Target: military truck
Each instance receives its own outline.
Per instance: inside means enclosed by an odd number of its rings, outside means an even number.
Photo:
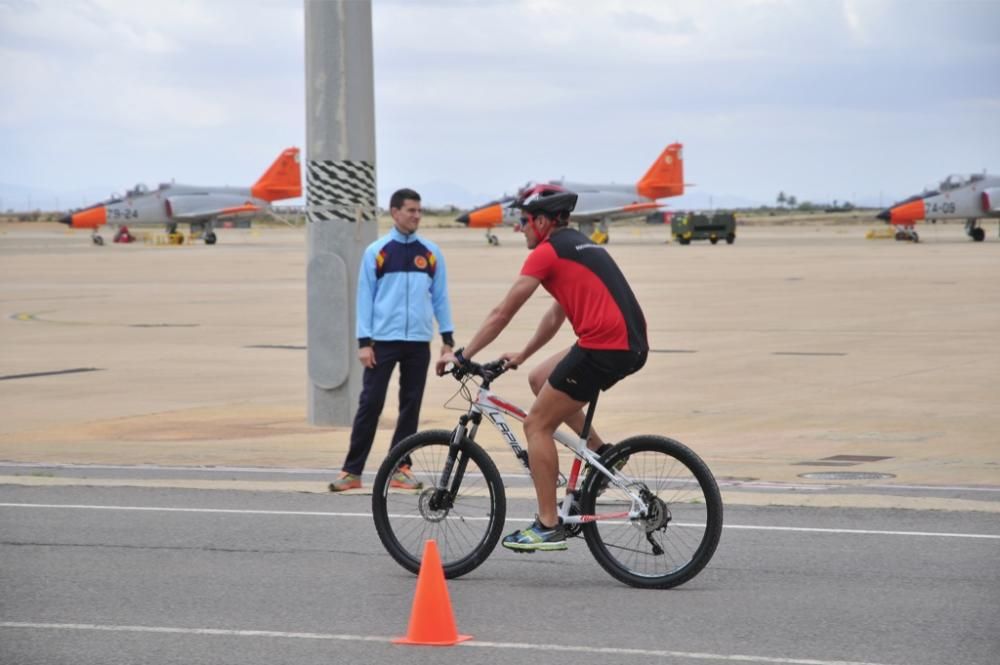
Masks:
[[[671,231],[674,238],[682,245],[688,245],[693,240],[708,240],[715,245],[720,239],[724,239],[728,245],[735,242],[736,219],[734,214],[730,212],[716,212],[710,216],[702,213],[675,213],[671,219]]]

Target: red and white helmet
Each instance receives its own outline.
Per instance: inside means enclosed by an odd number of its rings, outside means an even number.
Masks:
[[[578,195],[558,185],[546,184],[538,184],[521,191],[511,207],[522,210],[531,217],[542,213],[553,219],[557,219],[561,213],[569,213],[573,211],[577,203]]]

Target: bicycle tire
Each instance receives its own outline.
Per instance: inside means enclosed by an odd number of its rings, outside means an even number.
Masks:
[[[628,459],[621,472],[655,495],[653,514],[647,519],[596,520],[583,525],[583,535],[590,551],[600,565],[615,578],[633,587],[662,589],[675,587],[692,579],[709,563],[720,541],[723,521],[723,504],[717,484],[707,465],[688,447],[668,437],[646,435],[629,438],[617,444],[602,457],[602,464],[609,469],[622,458]],[[581,495],[581,509],[584,514],[596,514],[599,508],[604,512],[627,511],[631,503],[627,493],[612,484],[594,468],[587,476]],[[653,542],[662,551],[655,553]]]
[[[372,509],[376,530],[387,552],[404,568],[415,574],[419,572],[425,541],[435,539],[440,554],[445,577],[451,579],[467,574],[483,563],[497,545],[504,525],[506,506],[505,492],[501,475],[487,453],[473,441],[466,440],[460,447],[459,457],[467,462],[461,484],[452,506],[434,510],[432,499],[446,463],[452,432],[444,430],[428,430],[410,435],[391,450],[379,468],[373,487]],[[408,457],[412,474],[424,484],[422,490],[400,491],[390,487],[390,480],[398,465]]]

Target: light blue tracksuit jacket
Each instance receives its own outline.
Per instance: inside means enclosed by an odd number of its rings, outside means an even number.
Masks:
[[[447,289],[447,276],[444,256],[436,244],[415,234],[405,235],[393,227],[390,232],[367,247],[360,264],[357,294],[357,337],[361,346],[366,346],[372,341],[412,341],[429,342],[433,339],[435,317],[441,334],[454,332]]]

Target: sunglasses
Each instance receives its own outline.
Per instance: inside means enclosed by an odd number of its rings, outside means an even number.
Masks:
[[[522,232],[524,228],[530,223],[534,221],[534,216],[527,214],[521,216],[519,221],[514,228],[515,232]]]

